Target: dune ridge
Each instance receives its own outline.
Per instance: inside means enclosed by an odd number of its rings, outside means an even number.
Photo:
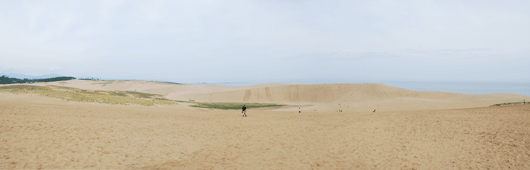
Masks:
[[[383,111],[414,110],[425,110],[448,109],[463,108],[486,107],[496,103],[519,102],[526,98],[530,97],[516,94],[495,94],[477,95],[428,91],[416,91],[375,83],[347,84],[264,84],[242,87],[235,87],[219,85],[180,85],[142,81],[101,81],[71,80],[63,82],[41,83],[39,85],[56,85],[72,87],[84,89],[134,91],[163,95],[166,98],[176,100],[186,101],[191,100],[203,102],[236,102],[259,103],[268,103],[283,104],[301,106],[304,110],[329,111],[335,111],[339,110],[348,111],[355,111],[360,110],[364,111],[379,110]],[[295,109],[293,108],[279,108],[278,111]]]
[[[381,84],[375,84],[367,83],[365,84],[318,84],[310,85],[280,84],[266,85],[235,88],[218,92],[200,92],[191,94],[173,93],[167,93],[166,98],[185,100],[192,99],[197,101],[212,102],[244,102],[267,103],[280,103],[296,105],[312,105],[304,108],[311,110],[368,110],[372,109],[393,110],[418,110],[464,108],[483,107],[488,106],[496,102],[509,101],[522,101],[526,96],[511,94],[498,94],[476,95],[443,92],[421,91],[416,91],[399,88]]]

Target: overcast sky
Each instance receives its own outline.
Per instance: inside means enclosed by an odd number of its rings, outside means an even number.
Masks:
[[[109,0],[63,1],[38,1],[2,0],[0,4],[0,73],[18,73],[30,75],[58,74],[79,77],[96,77],[110,79],[142,79],[181,82],[266,82],[271,83],[292,82],[425,81],[519,81],[530,82],[530,1],[441,0],[435,1],[315,1],[311,0],[273,1],[174,1],[113,1]]]

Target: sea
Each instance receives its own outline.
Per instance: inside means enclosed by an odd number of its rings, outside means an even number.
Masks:
[[[519,94],[521,95],[530,96],[530,86],[530,82],[526,83],[522,82],[416,82],[394,81],[383,81],[377,82],[335,82],[331,83],[323,82],[287,82],[293,84],[326,84],[349,83],[379,83],[401,88],[418,91],[430,91],[449,92],[453,93],[474,94],[481,94],[504,93]],[[222,83],[201,83],[201,85],[211,84],[216,85],[223,85],[240,87],[243,86],[248,86],[267,83],[276,83],[274,82],[226,82]],[[530,97],[528,98],[530,101]]]

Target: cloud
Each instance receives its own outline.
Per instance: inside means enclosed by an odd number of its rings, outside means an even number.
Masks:
[[[143,79],[155,74],[162,79],[170,81],[248,81],[230,78],[261,74],[261,80],[291,79],[286,73],[291,73],[298,77],[331,77],[373,68],[381,70],[392,68],[393,72],[377,71],[367,72],[367,77],[396,77],[404,79],[424,79],[435,76],[451,80],[450,74],[445,74],[443,70],[449,68],[462,71],[463,77],[480,80],[500,78],[467,74],[465,69],[477,64],[483,65],[477,72],[487,72],[491,68],[497,68],[501,72],[516,71],[519,77],[528,77],[525,67],[515,67],[503,62],[515,62],[529,65],[530,43],[530,1],[399,1],[239,1],[113,1],[104,0],[100,1],[0,1],[0,67],[24,74],[35,73],[47,74],[52,73],[97,77]],[[286,62],[304,61],[298,66],[291,66]],[[352,74],[349,78],[354,79],[363,77]],[[342,69],[337,69],[336,65],[343,65]]]

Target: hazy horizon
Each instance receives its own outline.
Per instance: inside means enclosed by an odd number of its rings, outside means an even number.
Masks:
[[[411,82],[528,82],[530,78],[530,20],[530,1],[406,1],[402,2],[384,1],[322,1],[302,1],[122,1],[0,1],[0,73],[13,73],[29,75],[41,75],[56,74],[81,78],[92,77],[107,79],[129,79],[167,81],[183,83],[261,82],[276,83],[309,82],[325,82],[329,83],[402,81]]]
[[[425,81],[421,82],[417,81],[355,81],[341,82],[303,81],[296,82],[172,82],[174,83],[178,83],[190,85],[221,85],[237,87],[257,85],[260,84],[283,83],[290,84],[334,84],[379,83],[406,89],[420,91],[433,91],[457,93],[470,94],[480,94],[503,93],[509,93],[530,96],[530,82],[455,82]],[[10,74],[0,73],[0,75],[6,75],[12,78],[47,78],[57,77],[63,75],[54,74],[38,76],[33,76],[18,74]],[[99,79],[102,80],[124,80],[153,81],[164,82],[160,80],[148,79]],[[79,79],[83,77],[75,77]],[[90,78],[89,76],[84,78]]]
[[[383,84],[391,82],[392,83],[401,82],[412,83],[416,82],[421,83],[501,83],[519,83],[523,84],[530,83],[530,81],[526,81],[522,80],[518,81],[498,81],[500,82],[492,81],[435,81],[418,81],[396,80],[351,80],[347,81],[333,80],[330,81],[218,81],[214,82],[198,81],[179,82],[177,81],[167,81],[169,82],[188,84],[222,84],[226,85],[231,84],[248,84],[252,85],[261,84],[281,83],[292,84],[338,84],[342,83],[346,84],[351,83],[381,83]],[[166,81],[168,80],[162,80],[149,78],[143,79],[137,79],[115,78],[109,78],[89,76],[81,77],[73,75],[65,75],[53,73],[44,75],[30,75],[15,73],[0,73],[0,76],[7,76],[11,78],[17,78],[22,79],[26,78],[30,79],[51,78],[56,77],[69,76],[74,77],[77,79],[96,79],[104,81],[119,80],[147,81]]]

